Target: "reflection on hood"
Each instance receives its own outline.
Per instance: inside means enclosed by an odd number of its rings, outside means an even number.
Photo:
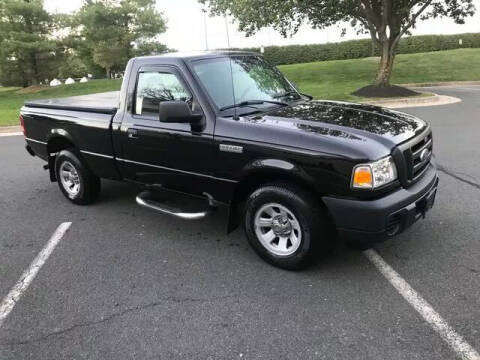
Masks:
[[[281,122],[289,119],[295,121],[301,121],[296,126],[308,131],[323,133],[327,132],[332,135],[332,129],[326,128],[322,128],[321,123],[328,124],[365,131],[378,135],[390,135],[387,137],[394,137],[408,133],[412,135],[423,130],[426,126],[425,122],[413,116],[406,114],[374,106],[336,102],[322,101],[314,101],[293,106],[282,108],[268,113],[262,116],[257,116],[251,119],[259,122],[263,121],[276,120]],[[346,136],[349,135],[341,130],[335,130],[338,132],[337,136]],[[310,122],[310,124],[306,123],[302,123],[302,121]]]

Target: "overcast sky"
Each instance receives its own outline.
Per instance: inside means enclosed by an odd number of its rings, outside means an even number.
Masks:
[[[164,13],[168,21],[168,29],[166,33],[160,36],[160,41],[171,48],[183,51],[202,50],[206,48],[204,18],[202,7],[197,0],[157,0],[157,8]],[[285,39],[272,29],[266,29],[249,38],[236,30],[236,25],[231,23],[229,18],[230,47],[245,47],[296,44],[335,42],[350,39],[359,38],[354,31],[349,31],[346,37],[340,37],[340,31],[336,26],[325,30],[313,30],[307,25],[303,26],[295,36]],[[473,0],[478,10],[475,16],[468,19],[466,25],[455,25],[451,19],[430,20],[420,23],[414,34],[452,34],[466,32],[480,32],[480,0]],[[226,48],[228,44],[225,19],[207,17],[207,40],[209,49]],[[54,12],[72,12],[81,6],[82,0],[45,0],[45,4],[48,10]]]

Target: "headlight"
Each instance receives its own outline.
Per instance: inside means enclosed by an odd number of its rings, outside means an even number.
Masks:
[[[398,177],[396,167],[392,157],[390,156],[371,163],[358,165],[353,169],[352,184],[352,188],[365,189],[375,189],[395,181]]]

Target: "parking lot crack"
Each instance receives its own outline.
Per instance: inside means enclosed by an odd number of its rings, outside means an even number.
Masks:
[[[452,171],[444,167],[445,166],[438,165],[438,171],[439,171],[448,175],[462,182],[474,187],[475,188],[479,190],[480,190],[480,184],[477,183],[466,179],[460,176],[459,174]]]
[[[81,328],[85,328],[105,323],[128,314],[137,312],[157,307],[169,302],[181,304],[190,303],[205,303],[233,298],[233,296],[227,296],[211,298],[201,298],[183,297],[169,296],[147,304],[139,305],[124,309],[121,311],[108,315],[97,320],[76,324],[73,325],[67,328],[57,330],[43,335],[39,337],[27,339],[20,341],[16,341],[0,343],[0,346],[7,346],[24,345],[39,342],[46,341],[52,338],[66,334]]]

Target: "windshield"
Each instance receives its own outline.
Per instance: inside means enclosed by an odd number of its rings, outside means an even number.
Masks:
[[[220,109],[231,107],[231,106],[251,101],[274,101],[297,100],[301,98],[297,91],[293,87],[276,68],[265,62],[260,56],[236,56],[202,60],[196,61],[193,65],[194,70],[216,106]],[[232,82],[232,73],[233,75],[233,85]]]

